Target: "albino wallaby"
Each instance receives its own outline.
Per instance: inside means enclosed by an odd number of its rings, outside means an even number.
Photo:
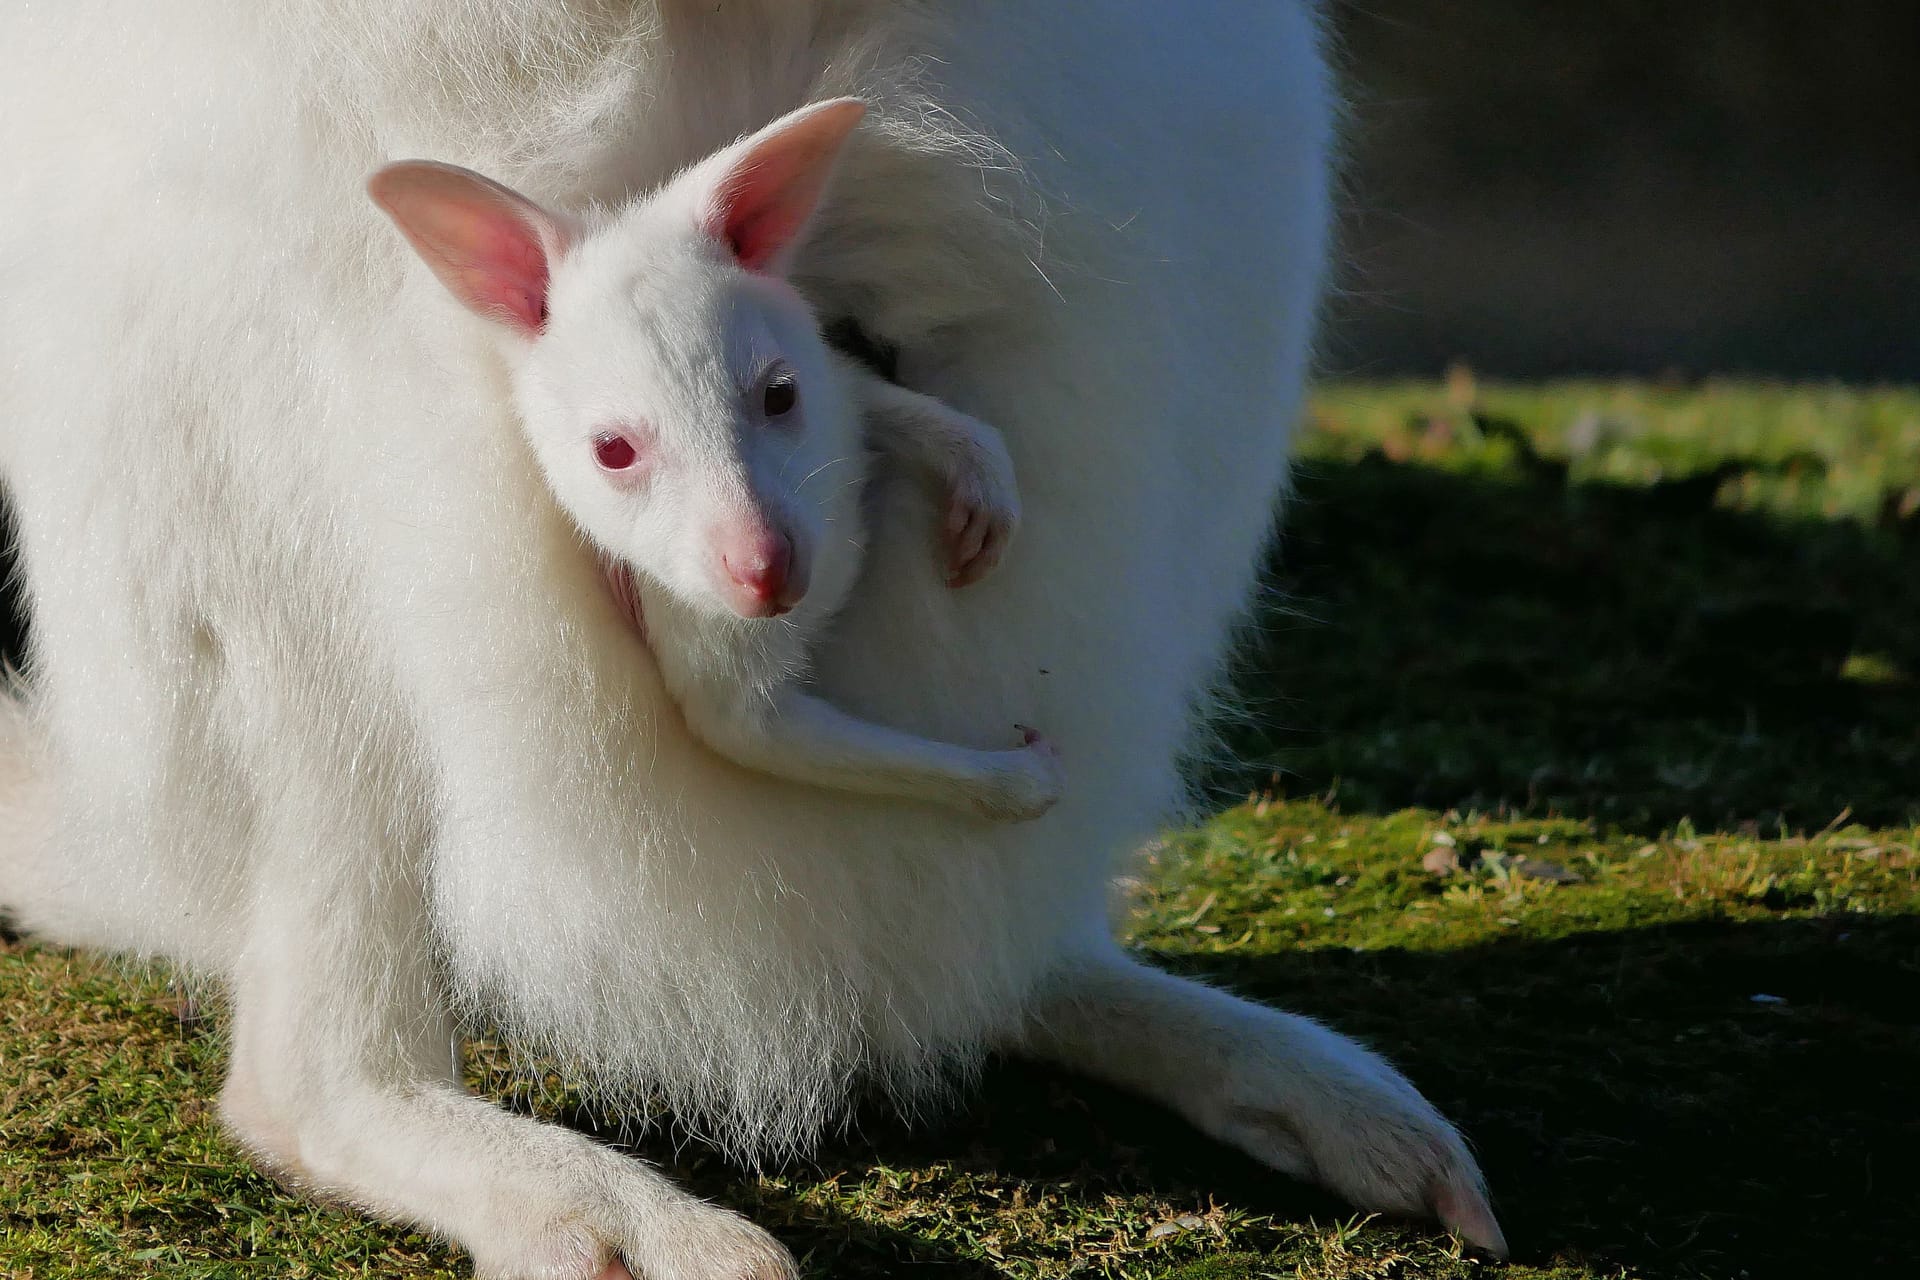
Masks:
[[[668,1103],[735,1155],[771,1158],[806,1148],[844,1112],[856,1081],[911,1104],[937,1101],[994,1050],[1028,1055],[1138,1091],[1220,1139],[1374,1211],[1433,1215],[1479,1246],[1502,1247],[1477,1163],[1456,1129],[1382,1058],[1316,1022],[1155,970],[1111,935],[1111,875],[1182,803],[1179,768],[1274,525],[1328,260],[1336,102],[1313,0],[181,0],[0,5],[0,470],[13,501],[34,633],[26,699],[0,699],[0,908],[41,939],[171,958],[231,994],[231,1049],[219,1114],[255,1157],[323,1195],[460,1242],[486,1280],[767,1280],[792,1274],[792,1255],[767,1232],[603,1144],[468,1093],[455,1049],[464,1027],[487,1025],[612,1107]],[[454,311],[360,190],[367,174],[401,156],[444,156],[556,207],[615,206],[803,105],[851,95],[869,102],[790,275],[818,316],[848,318],[899,355],[899,380],[1000,426],[1021,482],[1020,548],[980,587],[952,592],[925,564],[939,520],[922,494],[875,476],[864,565],[813,675],[837,707],[942,740],[992,743],[1015,720],[1041,724],[1072,764],[1072,783],[1043,822],[991,823],[947,809],[788,783],[727,763],[693,736],[528,450],[496,336]]]
[[[1012,464],[997,430],[934,399],[899,387],[827,347],[810,306],[785,280],[845,143],[867,110],[858,99],[838,99],[797,109],[608,215],[583,220],[550,210],[473,171],[426,161],[395,162],[374,175],[368,189],[454,298],[499,327],[521,424],[559,503],[600,551],[614,598],[647,640],[690,729],[736,764],[818,786],[946,803],[998,819],[1036,818],[1058,799],[1062,776],[1054,748],[1030,728],[1020,750],[969,750],[853,717],[799,687],[814,642],[852,590],[864,552],[861,505],[870,442],[941,488],[947,585],[965,586],[992,572],[1020,518]]]

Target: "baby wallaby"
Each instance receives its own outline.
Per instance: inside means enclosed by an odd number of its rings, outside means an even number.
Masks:
[[[943,493],[944,572],[954,588],[977,581],[997,565],[1019,522],[1012,464],[997,430],[935,399],[900,388],[832,350],[787,274],[865,104],[842,98],[801,108],[703,160],[644,197],[584,219],[549,210],[475,172],[424,160],[393,163],[371,177],[369,192],[453,297],[500,329],[519,418],[557,501],[600,552],[615,601],[644,636],[692,731],[718,753],[748,768],[824,787],[943,803],[1007,821],[1038,817],[1059,797],[1064,775],[1052,745],[1028,728],[1018,748],[988,751],[939,742],[853,717],[801,688],[812,643],[846,599],[864,560],[862,497],[872,448],[892,455]]]

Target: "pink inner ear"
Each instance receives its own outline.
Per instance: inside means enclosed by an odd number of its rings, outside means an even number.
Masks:
[[[718,181],[705,223],[707,232],[729,246],[741,267],[758,272],[781,272],[817,208],[845,142],[866,112],[863,102],[843,99],[806,108],[773,124],[748,143],[743,153]]]
[[[474,172],[432,162],[413,161],[387,166],[368,183],[373,199],[392,217],[417,252],[454,296],[470,309],[528,335],[537,334],[546,324],[550,255],[559,251],[566,239],[561,222],[530,201]]]
[[[459,275],[458,284],[449,280],[449,286],[472,310],[490,314],[524,331],[538,332],[546,323],[549,268],[546,254],[536,234],[513,217],[478,214],[460,241],[460,254],[450,256],[447,271]]]
[[[753,190],[755,174],[740,175],[740,188],[720,194],[721,208],[716,237],[726,243],[741,266],[751,271],[769,271],[795,245],[811,214],[811,207],[800,209],[792,203],[755,199],[760,193]]]

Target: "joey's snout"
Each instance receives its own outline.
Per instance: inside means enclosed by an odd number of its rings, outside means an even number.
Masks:
[[[746,618],[770,618],[784,615],[802,600],[808,587],[808,569],[789,531],[761,520],[718,529],[712,539],[721,588],[732,610]]]

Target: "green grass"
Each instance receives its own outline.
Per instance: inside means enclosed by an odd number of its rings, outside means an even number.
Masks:
[[[670,1163],[697,1188],[753,1214],[801,1253],[811,1274],[856,1280],[929,1270],[967,1277],[1152,1276],[1196,1280],[1476,1276],[1512,1280],[1912,1274],[1920,1212],[1920,519],[1920,394],[1735,386],[1451,386],[1332,386],[1318,398],[1268,607],[1250,631],[1238,669],[1247,716],[1225,729],[1238,761],[1205,775],[1226,811],[1158,842],[1142,865],[1125,925],[1133,945],[1162,963],[1329,1020],[1384,1050],[1469,1131],[1482,1155],[1518,1260],[1507,1267],[1472,1258],[1421,1225],[1371,1220],[1203,1141],[1157,1109],[1083,1082],[1015,1064],[997,1066],[966,1111],[912,1130],[876,1112],[807,1167],[752,1179],[687,1146]],[[0,949],[0,1273],[12,1277],[461,1275],[463,1260],[427,1240],[291,1197],[240,1161],[209,1115],[222,1055],[218,1016],[195,1018],[163,981],[50,950]],[[483,1045],[472,1060],[476,1083],[531,1107],[529,1088],[503,1079]]]

